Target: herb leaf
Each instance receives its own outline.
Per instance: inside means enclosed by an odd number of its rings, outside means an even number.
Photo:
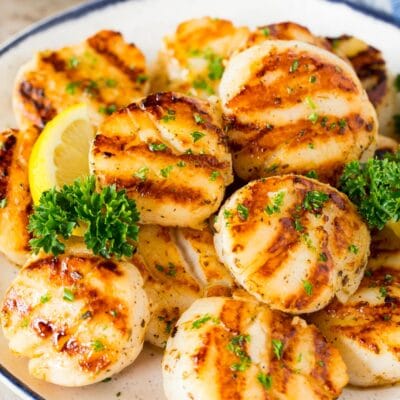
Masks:
[[[304,209],[308,211],[319,213],[320,213],[323,206],[325,202],[329,201],[329,195],[323,192],[319,191],[308,191],[306,194],[302,204]]]
[[[135,201],[127,198],[125,190],[117,190],[115,186],[105,186],[100,193],[96,191],[95,178],[91,176],[84,179],[79,179],[70,185],[66,185],[60,190],[54,188],[47,191],[42,194],[39,205],[35,206],[34,211],[30,217],[28,228],[33,234],[34,238],[29,241],[32,249],[36,254],[41,249],[56,256],[64,252],[65,246],[61,239],[68,239],[72,234],[73,229],[81,224],[87,227],[84,238],[87,248],[104,257],[108,258],[113,255],[117,257],[125,256],[129,257],[133,254],[134,248],[132,241],[136,241],[139,229],[137,224],[139,217]]]

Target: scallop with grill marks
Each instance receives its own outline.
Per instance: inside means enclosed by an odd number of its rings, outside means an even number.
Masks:
[[[126,188],[128,196],[135,200],[141,215],[141,222],[145,224],[156,224],[164,226],[200,227],[209,216],[218,209],[223,198],[225,188],[232,180],[231,156],[228,152],[223,133],[218,125],[218,120],[209,103],[182,95],[171,93],[162,93],[149,96],[140,103],[133,104],[111,116],[100,126],[92,147],[91,158],[92,169],[100,186],[116,184],[118,188]]]
[[[69,247],[68,253],[58,256],[42,255],[29,260],[8,289],[3,302],[1,312],[1,319],[4,335],[9,341],[9,347],[15,353],[30,358],[29,371],[34,377],[53,383],[66,386],[80,386],[98,382],[116,373],[133,362],[142,349],[145,331],[149,316],[149,310],[147,298],[142,286],[143,282],[140,274],[133,264],[127,262],[107,260],[93,255],[83,245],[77,244]]]
[[[328,400],[337,398],[346,384],[348,379],[345,366],[337,350],[327,342],[314,326],[307,325],[305,321],[297,317],[292,317],[277,311],[273,311],[257,302],[235,300],[222,297],[197,300],[182,316],[178,322],[176,332],[169,338],[163,360],[164,389],[168,400],[213,400],[250,399],[254,400],[275,399],[296,400],[300,399],[315,400]]]
[[[335,295],[342,302],[347,300],[356,290],[363,275],[369,252],[370,235],[366,225],[357,213],[355,208],[345,195],[330,186],[306,177],[292,175],[276,176],[251,182],[233,194],[225,203],[219,213],[215,227],[217,231],[214,238],[217,252],[222,262],[228,267],[235,278],[247,291],[259,300],[267,303],[273,308],[292,313],[314,312],[326,306]]]
[[[373,151],[378,127],[376,113],[353,69],[342,59],[328,51],[304,42],[267,40],[232,57],[229,62],[222,78],[220,86],[220,95],[227,129],[233,154],[234,169],[241,178],[246,180],[286,173],[298,173],[303,174],[315,169],[322,181],[335,183],[345,163],[369,155]]]

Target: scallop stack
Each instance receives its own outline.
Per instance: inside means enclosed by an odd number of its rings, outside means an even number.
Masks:
[[[400,381],[398,354],[400,343],[399,314],[400,242],[391,234],[371,238],[370,230],[350,200],[337,189],[338,180],[347,162],[371,158],[378,143],[387,143],[378,134],[378,119],[383,120],[387,98],[377,97],[371,83],[361,82],[349,44],[341,49],[332,47],[333,40],[315,36],[306,28],[294,23],[277,23],[252,30],[221,19],[201,18],[183,22],[172,35],[166,37],[149,85],[146,79],[138,79],[146,70],[144,58],[136,47],[128,47],[124,55],[137,64],[135,78],[123,68],[117,73],[126,74],[126,90],[83,99],[95,107],[103,96],[115,95],[119,106],[106,117],[95,114],[96,134],[89,154],[90,168],[99,188],[114,184],[136,202],[140,215],[140,231],[136,254],[130,260],[106,260],[88,253],[79,241],[69,244],[66,254],[54,258],[44,254],[29,258],[6,294],[2,310],[2,327],[13,351],[30,358],[29,369],[34,376],[61,385],[76,386],[99,382],[133,362],[146,341],[165,350],[162,363],[165,394],[168,400],[293,399],[336,399],[348,383],[365,387]],[[27,81],[42,85],[45,72],[38,63],[57,69],[55,61],[62,51],[43,54],[19,73],[14,105],[23,128],[40,130],[49,114],[61,108],[48,90],[46,114],[36,113],[27,95]],[[106,54],[104,48],[111,45],[109,34],[103,33],[85,42],[90,51]],[[13,260],[24,262],[27,257],[25,234],[24,243],[14,247]],[[8,132],[3,135],[5,143],[13,135],[24,141],[22,133]],[[69,302],[72,292],[59,287],[73,287],[77,302]],[[76,95],[71,101],[82,101],[81,87]],[[360,41],[346,37],[352,46],[360,46]],[[11,244],[0,241],[1,250],[7,251]],[[7,167],[12,169],[14,160],[11,153]],[[108,331],[98,332],[104,321]],[[0,225],[6,217],[0,208]]]

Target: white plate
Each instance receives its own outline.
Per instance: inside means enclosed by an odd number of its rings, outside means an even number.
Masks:
[[[275,22],[290,20],[306,25],[315,33],[332,36],[344,33],[354,34],[382,50],[388,63],[389,69],[395,73],[400,71],[400,58],[397,53],[400,40],[400,30],[395,26],[358,12],[344,5],[325,2],[318,0],[247,0],[243,1],[193,0],[112,1],[108,0],[100,0],[52,18],[35,26],[0,48],[0,128],[15,126],[11,108],[11,90],[16,71],[20,65],[28,60],[35,51],[77,43],[103,27],[121,31],[129,41],[133,41],[145,52],[150,62],[154,59],[163,35],[172,32],[179,22],[188,18],[207,15],[230,19],[236,23],[254,26]],[[109,382],[76,389],[64,388],[42,382],[29,376],[27,372],[27,363],[25,359],[17,358],[9,352],[5,339],[0,332],[0,380],[12,387],[23,399],[92,400],[107,400],[116,398],[116,393],[121,392],[120,398],[155,400],[163,398],[160,361],[162,352],[152,347],[146,347],[135,363]],[[340,400],[393,400],[400,399],[400,387],[389,387],[377,389],[362,390],[351,388],[346,389]],[[15,275],[16,269],[0,256],[0,297],[2,297],[9,283]]]

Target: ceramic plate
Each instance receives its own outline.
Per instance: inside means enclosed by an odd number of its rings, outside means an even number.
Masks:
[[[121,31],[128,41],[135,42],[145,53],[151,63],[154,59],[164,34],[173,32],[179,22],[189,18],[209,15],[233,20],[237,24],[245,24],[253,27],[270,23],[289,20],[304,24],[317,34],[333,36],[344,33],[353,34],[382,50],[389,66],[389,70],[395,73],[400,71],[400,59],[396,43],[400,43],[400,28],[373,17],[363,14],[342,4],[317,0],[248,0],[242,1],[190,0],[151,0],[121,1],[99,0],[59,15],[34,26],[0,48],[0,128],[15,127],[11,106],[12,83],[18,67],[32,57],[35,51],[78,43],[98,30],[103,28]],[[0,332],[0,380],[7,384],[24,399],[91,400],[107,400],[116,398],[118,392],[121,399],[165,400],[163,393],[160,362],[162,354],[158,349],[147,346],[135,363],[107,383],[101,383],[83,388],[64,388],[42,382],[28,376],[26,359],[14,357],[9,351],[5,340]],[[386,388],[363,390],[347,388],[340,400],[391,400],[400,399],[400,387],[386,387]],[[16,269],[0,256],[0,297],[2,297],[8,285],[16,274]]]

